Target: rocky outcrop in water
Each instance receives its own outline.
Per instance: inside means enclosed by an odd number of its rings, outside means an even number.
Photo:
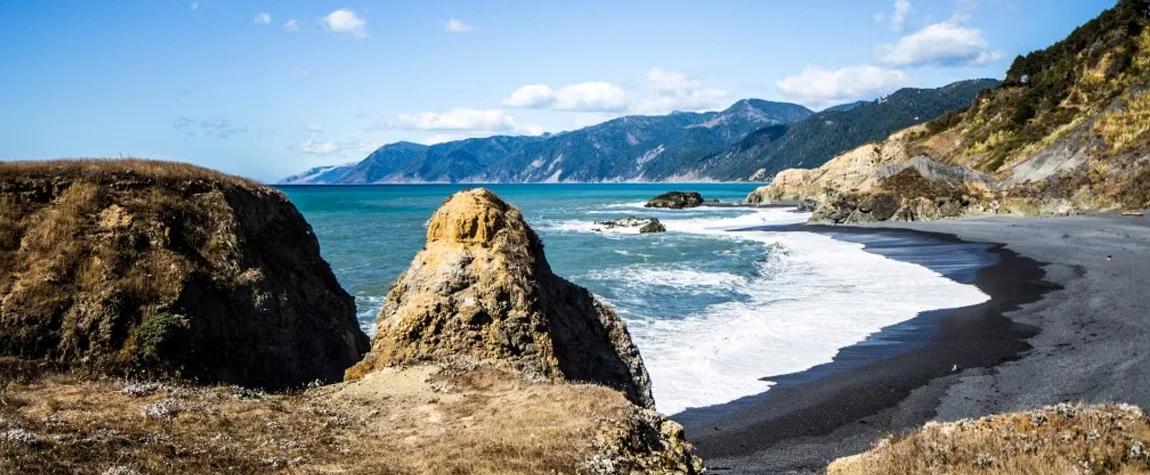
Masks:
[[[595,226],[594,230],[599,231],[605,229],[628,228],[639,228],[639,233],[650,233],[665,232],[666,228],[657,218],[651,217],[642,217],[630,216],[613,220],[593,221]]]
[[[622,320],[612,310],[598,301],[590,292],[553,274],[546,260],[541,242],[517,210],[486,189],[473,189],[454,194],[437,210],[429,223],[426,246],[392,288],[378,318],[378,330],[367,358],[346,373],[352,380],[383,367],[464,357],[511,368],[529,375],[557,381],[581,381],[602,384],[622,391],[631,401],[642,407],[653,407],[648,374]]]
[[[328,264],[320,257],[318,241],[306,221],[282,193],[256,183],[183,164],[130,160],[0,162],[0,354],[102,373],[163,376],[272,388],[299,387],[315,380],[335,381],[368,350],[368,340],[356,325],[354,301],[338,284]]]
[[[697,207],[702,205],[704,201],[701,195],[696,192],[671,191],[655,197],[648,201],[644,206],[651,208],[660,208],[679,209]]]

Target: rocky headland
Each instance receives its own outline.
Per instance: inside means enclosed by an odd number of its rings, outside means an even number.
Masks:
[[[99,160],[0,164],[0,323],[0,472],[30,474],[377,473],[700,473],[703,466],[684,439],[682,427],[654,411],[647,373],[622,321],[589,292],[551,273],[538,239],[517,210],[486,190],[463,191],[449,199],[430,221],[427,246],[390,293],[371,345],[355,324],[353,300],[337,284],[308,225],[282,193],[255,183],[179,163]]]
[[[916,221],[987,215],[1037,216],[1074,214],[1088,211],[1139,210],[1150,206],[1150,120],[1150,95],[1146,95],[1150,72],[1150,32],[1147,28],[1147,2],[1140,0],[1124,0],[1049,48],[1016,58],[1001,86],[981,93],[970,107],[953,111],[928,123],[906,129],[885,140],[854,149],[813,170],[787,170],[778,174],[769,186],[753,191],[746,200],[751,203],[768,203],[780,200],[812,200],[818,202],[812,222],[834,224],[886,221]]]

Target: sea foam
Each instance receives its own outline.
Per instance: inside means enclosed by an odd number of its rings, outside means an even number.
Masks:
[[[696,288],[700,291],[716,288],[738,297],[710,305],[696,313],[678,318],[629,316],[629,328],[651,373],[657,408],[671,415],[687,408],[719,404],[768,390],[773,383],[759,378],[798,372],[831,361],[839,349],[855,344],[882,328],[913,318],[922,311],[975,305],[989,298],[974,286],[960,284],[922,266],[898,261],[864,251],[861,244],[839,241],[823,235],[792,231],[738,231],[745,228],[805,222],[809,215],[784,209],[760,209],[732,217],[729,211],[716,213],[714,217],[686,217],[682,219],[660,216],[668,232],[755,241],[770,245],[770,257],[760,263],[756,278],[678,268],[631,266],[588,275],[589,279],[622,282],[628,279],[637,285]],[[556,227],[569,232],[589,230],[585,223],[568,222]]]

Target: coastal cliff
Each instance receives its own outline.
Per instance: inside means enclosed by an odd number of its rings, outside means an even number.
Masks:
[[[1146,29],[1150,4],[1144,0],[1123,0],[1051,47],[1016,58],[1001,86],[981,93],[970,108],[953,111],[928,123],[906,129],[881,142],[865,145],[838,157],[815,170],[789,170],[779,173],[771,185],[753,191],[746,200],[755,204],[786,199],[814,200],[819,203],[812,221],[822,223],[850,223],[890,220],[914,221],[992,214],[1026,216],[1067,214],[1097,210],[1140,210],[1150,206],[1150,121],[1150,97],[1146,94],[1150,76],[1150,30]]]
[[[352,300],[336,283],[306,222],[280,192],[245,180],[181,164],[130,160],[0,163],[0,236],[0,303],[0,472],[32,475],[66,473],[140,474],[265,473],[435,474],[476,473],[697,474],[704,470],[679,425],[654,410],[646,371],[622,321],[589,292],[552,274],[542,252],[542,244],[517,210],[484,189],[458,193],[431,219],[427,246],[392,292],[369,358],[350,371],[353,381],[311,386],[304,391],[270,392],[229,383],[275,389],[339,378],[370,346],[355,324]]]
[[[354,304],[319,253],[319,244],[309,225],[282,193],[256,183],[184,164],[136,160],[0,162],[0,354],[112,375],[167,376],[268,388],[300,387],[316,380],[334,382],[368,350],[368,341],[356,322]]]

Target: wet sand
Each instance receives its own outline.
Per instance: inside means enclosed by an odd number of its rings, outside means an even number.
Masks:
[[[864,227],[799,226],[792,229],[826,233],[840,239],[864,243],[867,251],[926,266],[958,281],[974,284],[993,298],[985,304],[923,313],[914,319],[882,330],[864,342],[842,350],[832,363],[797,374],[764,378],[779,382],[771,391],[727,404],[677,415],[709,467],[717,473],[816,473],[832,459],[862,451],[883,435],[912,429],[931,419],[948,420],[1030,408],[1069,400],[1093,402],[1123,401],[1150,407],[1149,366],[1150,342],[1150,220],[1142,217],[1101,215],[1058,218],[991,218],[921,223],[889,223]]]

